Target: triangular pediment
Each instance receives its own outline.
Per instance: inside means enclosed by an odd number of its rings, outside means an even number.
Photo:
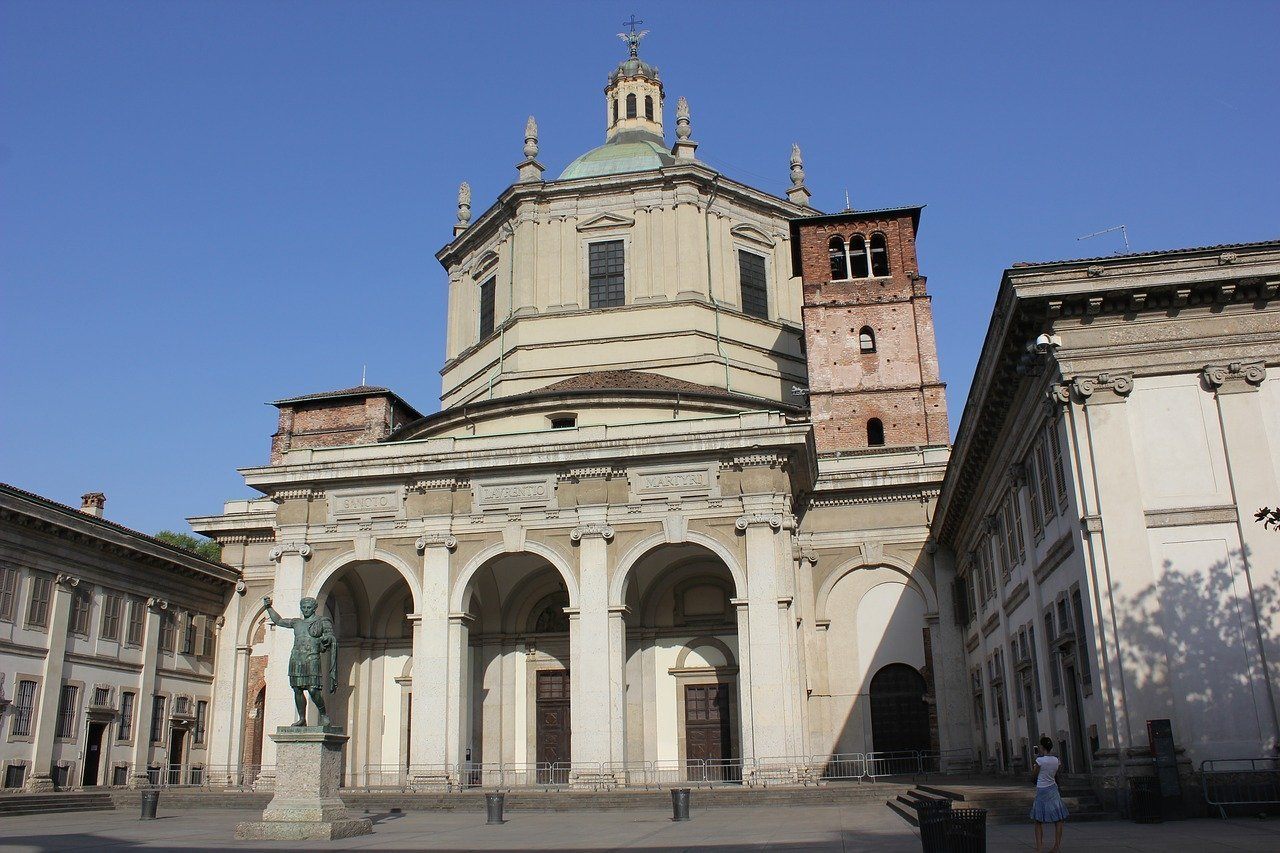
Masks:
[[[578,232],[625,228],[634,225],[634,219],[612,213],[604,213],[576,225]]]
[[[771,247],[775,245],[775,239],[762,230],[754,226],[746,224],[741,224],[731,228],[731,233],[734,237],[748,242],[767,247]]]

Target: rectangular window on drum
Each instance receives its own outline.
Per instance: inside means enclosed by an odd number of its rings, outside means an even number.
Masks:
[[[492,276],[480,285],[480,318],[479,337],[482,342],[494,332],[495,324],[496,276]]]
[[[624,240],[614,240],[589,244],[589,307],[593,309],[621,306],[625,304],[625,267]]]
[[[767,282],[764,257],[755,253],[739,250],[739,260],[742,310],[747,314],[768,320]]]

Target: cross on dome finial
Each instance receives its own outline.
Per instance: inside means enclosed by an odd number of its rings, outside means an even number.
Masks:
[[[640,41],[650,32],[647,30],[643,30],[637,33],[635,28],[644,22],[638,19],[637,21],[633,13],[628,22],[623,22],[623,26],[629,27],[629,32],[618,33],[618,37],[628,44],[630,52],[630,56],[634,58],[638,57],[638,48]]]

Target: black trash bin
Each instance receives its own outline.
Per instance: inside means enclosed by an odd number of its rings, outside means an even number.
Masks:
[[[690,817],[689,809],[690,805],[690,788],[673,788],[671,791],[673,814],[673,821],[688,821]]]
[[[986,827],[987,809],[971,808],[958,809],[952,808],[947,816],[946,826],[947,848],[948,853],[986,853]]]
[[[1133,821],[1139,823],[1156,823],[1162,821],[1162,803],[1160,787],[1158,778],[1151,776],[1130,777],[1129,782],[1130,804],[1130,814]]]
[[[157,816],[157,812],[159,796],[159,790],[155,789],[144,789],[141,793],[141,811],[140,820],[154,820]]]
[[[916,807],[923,853],[947,853],[946,824],[953,805],[949,799],[940,798],[922,802]]]
[[[492,825],[499,825],[505,822],[503,815],[505,800],[505,794],[500,792],[485,793],[487,813],[487,824]]]

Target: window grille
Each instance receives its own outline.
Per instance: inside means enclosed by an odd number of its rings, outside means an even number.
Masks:
[[[870,243],[871,250],[871,275],[877,277],[882,277],[890,274],[886,240],[885,235],[877,233],[872,235]]]
[[[55,730],[55,738],[72,738],[75,734],[75,724],[78,696],[78,687],[73,685],[62,685],[59,701],[58,714]]]
[[[480,315],[479,337],[482,342],[494,332],[495,324],[496,276],[492,276],[480,285]]]
[[[29,737],[31,732],[37,685],[36,681],[24,680],[18,683],[14,704],[10,734],[14,737]]]
[[[126,642],[131,645],[140,646],[143,638],[144,624],[144,604],[140,598],[130,598],[129,603],[129,609]]]
[[[153,707],[150,731],[150,741],[154,744],[163,744],[164,715],[166,704],[166,697],[156,694],[153,698]]]
[[[135,698],[135,694],[131,692],[125,692],[121,693],[120,714],[117,731],[117,741],[127,741],[131,739],[132,734]]]
[[[623,240],[614,240],[589,244],[589,307],[593,309],[614,307],[625,305],[625,290],[624,285],[625,267],[624,244]]]
[[[92,706],[96,708],[109,708],[111,704],[111,688],[107,686],[95,686],[93,696]]]
[[[202,700],[196,702],[196,708],[193,738],[195,743],[203,743],[205,739],[206,722],[208,702]]]
[[[765,257],[739,249],[739,260],[742,310],[747,314],[764,319],[768,319],[768,308]]]
[[[10,566],[0,566],[0,621],[13,621],[14,617],[17,594],[18,568]]]
[[[32,580],[32,591],[28,611],[27,623],[28,627],[41,628],[47,627],[49,605],[52,593],[52,578],[42,575],[33,575]]]
[[[122,600],[120,596],[115,594],[106,594],[103,600],[102,619],[99,633],[103,640],[119,640],[120,620]]]

